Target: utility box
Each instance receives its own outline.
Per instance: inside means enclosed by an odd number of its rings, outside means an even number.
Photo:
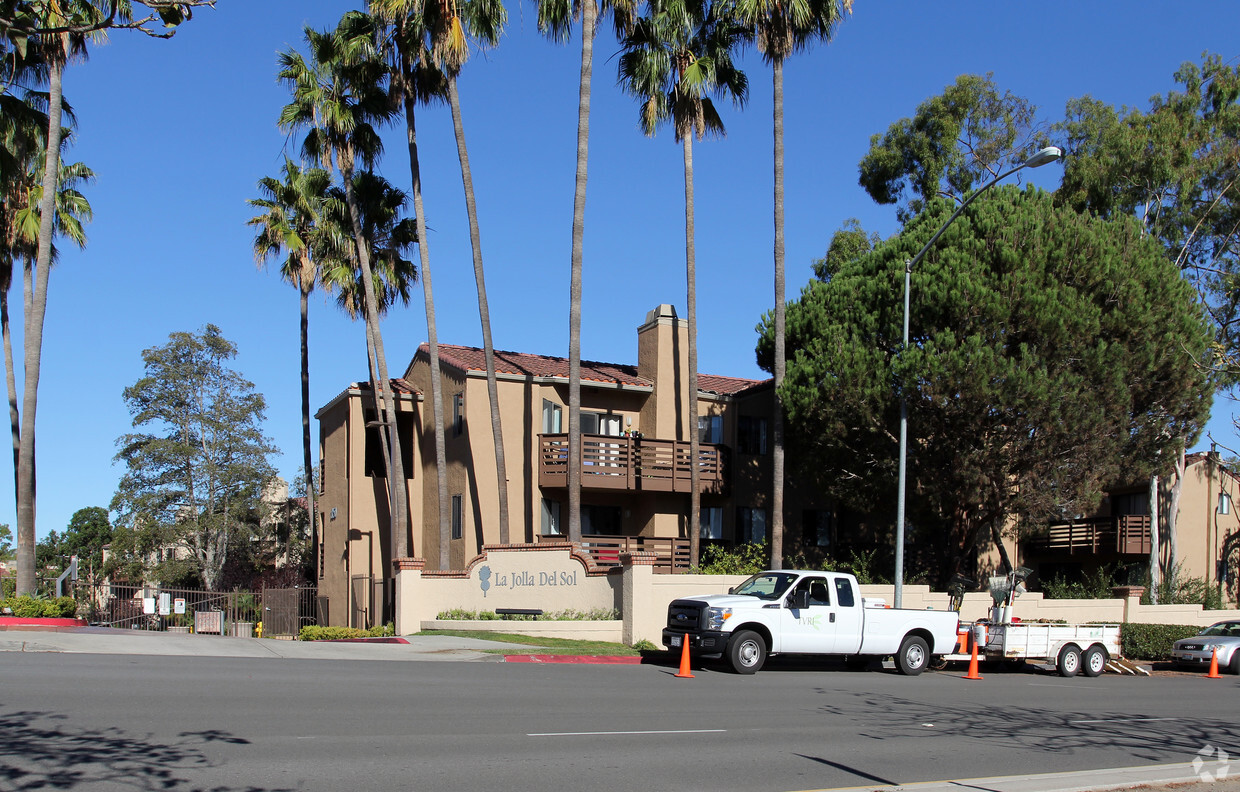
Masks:
[[[195,611],[194,616],[194,631],[198,634],[210,634],[223,635],[223,617],[224,615],[222,611]]]

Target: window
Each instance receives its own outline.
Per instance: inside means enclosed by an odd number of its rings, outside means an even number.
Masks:
[[[804,578],[797,584],[793,595],[794,599],[800,592],[808,593],[808,606],[830,606],[829,590],[825,578]]]
[[[384,457],[384,444],[380,435],[380,430],[375,411],[367,410],[363,412],[365,425],[365,445],[364,474],[368,477],[387,478],[387,466]],[[412,413],[406,412],[397,415],[401,452],[401,458],[406,478],[414,478],[413,453],[414,417]]]
[[[465,420],[464,411],[464,397],[463,393],[456,393],[453,398],[453,436],[460,436],[463,432]]]
[[[766,540],[766,510],[760,508],[738,507],[737,527],[738,531],[738,543],[758,543]]]
[[[582,535],[617,535],[621,533],[621,521],[622,517],[620,507],[614,506],[585,505],[581,507]]]
[[[451,517],[451,538],[455,540],[463,538],[463,496],[459,495],[453,495],[451,501],[451,506],[452,510]]]
[[[703,507],[700,511],[700,538],[708,540],[722,540],[722,507]]]
[[[544,498],[542,501],[542,511],[541,534],[544,536],[557,536],[562,535],[561,520],[561,503],[557,501],[552,501]]]
[[[556,434],[563,433],[563,410],[562,406],[547,400],[543,400],[543,421],[542,432],[545,434]]]
[[[323,441],[320,437],[319,450],[319,460],[317,469],[314,471],[317,482],[317,494],[321,495],[325,493],[325,483],[324,462],[325,450]]]
[[[698,422],[699,442],[704,443],[719,444],[723,442],[722,435],[722,415],[707,415],[698,417]]]
[[[831,548],[834,529],[834,513],[830,510],[804,510],[802,524],[802,533],[803,541],[806,545],[826,549]]]
[[[842,578],[835,578],[835,584],[838,604],[842,607],[855,607],[855,601],[852,584],[846,579]]]
[[[321,580],[325,578],[325,545],[326,543],[322,534],[319,534],[317,552],[318,562],[318,578]]]
[[[592,434],[618,437],[622,435],[622,423],[621,416],[609,413],[595,413],[584,411],[580,413],[581,434]]]
[[[1136,493],[1130,493],[1111,496],[1112,504],[1112,514],[1116,516],[1137,515],[1149,515],[1149,497],[1146,491]]]
[[[738,437],[737,444],[739,453],[753,455],[765,455],[767,451],[767,418],[752,416],[740,416],[738,422]]]

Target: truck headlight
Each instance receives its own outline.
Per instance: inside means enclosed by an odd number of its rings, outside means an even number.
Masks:
[[[733,609],[729,608],[710,607],[705,610],[704,628],[710,630],[720,630],[727,619],[731,617]]]

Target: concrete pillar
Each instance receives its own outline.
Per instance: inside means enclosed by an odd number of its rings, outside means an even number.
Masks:
[[[622,620],[622,641],[629,646],[644,637],[640,625],[644,615],[648,614],[653,604],[652,590],[653,569],[657,556],[652,552],[621,552],[622,580],[621,614]]]
[[[1112,594],[1117,598],[1122,599],[1124,603],[1123,614],[1123,621],[1126,623],[1131,621],[1136,614],[1141,605],[1141,599],[1145,591],[1145,587],[1139,586],[1119,586],[1112,588]]]
[[[398,558],[393,561],[393,572],[395,583],[395,631],[397,635],[407,635],[419,632],[422,619],[416,608],[422,584],[422,572],[426,564],[425,559],[415,558]]]

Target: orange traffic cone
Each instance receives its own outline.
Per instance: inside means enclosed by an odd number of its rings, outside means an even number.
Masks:
[[[962,678],[972,680],[980,680],[984,678],[979,674],[978,661],[978,652],[976,640],[970,641],[972,647],[971,656],[968,673]]]
[[[689,643],[687,635],[682,637],[683,645],[682,654],[679,671],[674,676],[681,678],[693,678],[690,668],[690,662]]]
[[[1217,648],[1212,650],[1212,654],[1209,672],[1205,677],[1213,679],[1221,678],[1218,668],[1217,653]]]

